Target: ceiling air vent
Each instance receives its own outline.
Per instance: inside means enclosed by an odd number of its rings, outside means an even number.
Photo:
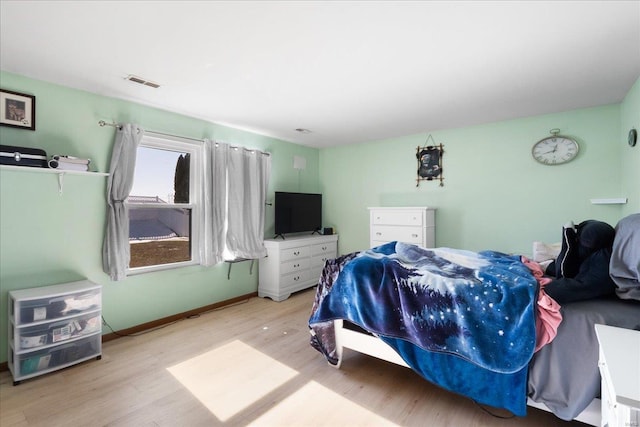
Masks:
[[[159,84],[139,77],[134,75],[128,75],[125,79],[135,83],[136,83],[154,88],[159,88],[160,86]]]

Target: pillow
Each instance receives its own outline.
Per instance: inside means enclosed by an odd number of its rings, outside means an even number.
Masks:
[[[561,242],[550,244],[546,243],[537,241],[533,241],[533,261],[540,263],[547,261],[555,260],[558,256],[561,250]]]
[[[616,295],[622,299],[627,299],[640,300],[640,213],[630,215],[620,220],[616,227],[616,233],[612,249],[612,254],[609,269],[611,278],[617,286]]]

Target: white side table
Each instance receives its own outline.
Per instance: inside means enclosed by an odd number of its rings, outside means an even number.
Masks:
[[[599,344],[599,368],[602,379],[601,383],[602,419],[601,426],[616,427],[640,427],[640,331],[596,324],[595,329]]]

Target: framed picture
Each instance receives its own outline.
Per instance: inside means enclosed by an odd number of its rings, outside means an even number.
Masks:
[[[0,89],[0,125],[30,130],[35,131],[35,96],[9,91],[4,89]]]
[[[420,185],[420,181],[425,180],[429,181],[434,180],[440,180],[440,186],[443,186],[443,176],[442,157],[444,153],[443,143],[438,145],[432,145],[422,147],[418,146],[416,150],[416,158],[418,163],[417,174],[417,182],[416,186]],[[429,135],[428,141],[433,138]]]

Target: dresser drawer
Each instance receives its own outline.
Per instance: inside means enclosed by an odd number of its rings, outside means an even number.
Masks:
[[[336,258],[335,253],[332,254],[325,254],[317,256],[311,258],[311,262],[310,267],[313,268],[318,267],[323,268],[327,260]]]
[[[371,225],[396,225],[400,224],[410,226],[423,226],[423,212],[416,210],[371,210]]]
[[[308,257],[310,254],[310,249],[307,245],[306,247],[299,247],[284,249],[281,250],[281,261],[285,261]]]
[[[331,254],[334,258],[337,251],[337,242],[327,242],[319,244],[313,245],[311,248],[311,255],[314,256],[324,254]]]
[[[323,269],[324,265],[320,267],[313,267],[309,270],[309,274],[310,274],[309,278],[315,281],[314,285],[313,286],[317,285],[322,274]]]
[[[310,270],[301,270],[303,271],[298,271],[290,274],[281,276],[280,281],[280,288],[285,289],[290,287],[294,287],[299,284],[309,280],[310,274]]]
[[[299,259],[295,259],[291,261],[282,262],[280,270],[281,274],[287,274],[306,269],[309,267],[310,262],[310,258],[303,258]]]
[[[418,245],[422,244],[425,230],[420,227],[390,226],[377,225],[371,227],[371,234],[370,238],[372,242],[379,242],[384,243],[392,241],[399,241],[407,243],[418,244]]]

